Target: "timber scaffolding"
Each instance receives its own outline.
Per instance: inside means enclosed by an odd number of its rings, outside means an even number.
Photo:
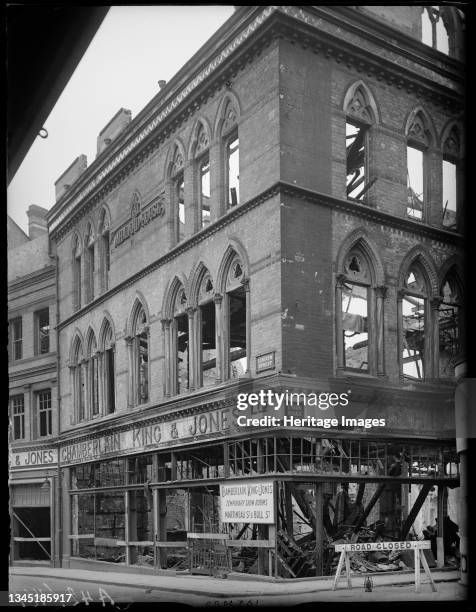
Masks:
[[[232,570],[247,573],[267,574],[288,578],[329,575],[334,573],[338,557],[334,549],[335,544],[349,542],[397,541],[418,538],[412,526],[432,487],[438,486],[438,517],[446,516],[447,487],[453,488],[459,485],[456,457],[452,451],[433,448],[429,451],[406,444],[365,442],[361,440],[292,438],[275,437],[264,442],[249,440],[229,441],[228,448],[230,483],[236,478],[272,477],[276,484],[276,509],[274,525],[240,524],[238,532],[228,534]],[[355,554],[351,559],[352,569],[362,572],[407,569],[412,566],[412,561],[403,552]],[[410,484],[418,484],[420,489],[412,507],[403,506],[402,489]],[[354,489],[352,501],[348,491],[351,483]],[[434,557],[428,552],[429,561],[434,563]],[[380,502],[380,512],[375,512]],[[367,527],[370,517],[374,518]]]

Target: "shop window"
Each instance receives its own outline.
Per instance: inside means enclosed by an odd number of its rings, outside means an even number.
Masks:
[[[20,440],[25,438],[25,413],[24,398],[23,394],[19,394],[12,397],[10,401],[11,405],[11,412],[13,424],[13,440]]]
[[[243,265],[239,258],[235,257],[232,261],[229,268],[227,279],[227,306],[228,310],[226,321],[228,324],[228,367],[227,378],[238,378],[246,373],[248,366],[247,360],[246,305],[247,300],[245,288],[242,283],[244,279]]]
[[[115,412],[115,344],[113,340],[112,328],[108,322],[103,335],[104,339],[103,368],[104,409],[104,414],[109,414]]]
[[[200,347],[200,371],[201,375],[200,386],[207,387],[216,384],[217,374],[217,369],[216,358],[217,354],[216,347],[216,327],[215,304],[213,300],[214,294],[214,289],[210,274],[205,274],[202,280],[199,293]]]
[[[109,287],[110,257],[110,240],[109,219],[106,210],[102,210],[100,218],[99,231],[99,239],[100,283],[101,291],[106,291]]]
[[[10,356],[12,360],[18,360],[22,359],[22,317],[17,317],[9,321],[10,349]]]
[[[133,348],[134,374],[135,400],[137,404],[142,404],[149,401],[149,328],[146,313],[141,305],[136,312],[133,336]]]
[[[72,273],[73,289],[73,309],[76,310],[80,309],[82,304],[82,288],[81,257],[82,253],[81,244],[78,236],[75,236],[73,243],[72,268],[73,267]]]
[[[461,310],[462,298],[461,300],[460,286],[454,274],[449,274],[445,280],[442,287],[442,300],[440,304],[438,312],[439,334],[439,376],[447,378],[454,376],[454,358],[458,356],[461,350]]]
[[[45,354],[49,352],[50,348],[50,338],[49,334],[50,330],[49,317],[49,309],[47,308],[35,312],[34,318],[35,322],[35,350],[36,354]]]
[[[91,226],[89,225],[86,236],[85,255],[85,266],[86,288],[85,286],[86,300],[89,302],[94,299],[95,265],[95,248],[93,231]]]
[[[423,9],[421,21],[422,31],[422,42],[447,55],[450,53],[450,37],[447,28],[446,20],[443,12],[445,8],[437,6],[430,6]]]
[[[427,362],[426,355],[428,350],[427,343],[428,327],[427,323],[428,315],[428,298],[426,285],[423,272],[418,265],[412,265],[406,277],[405,288],[402,300],[402,351],[401,355],[403,376],[418,380],[423,380],[426,374]]]
[[[52,413],[51,390],[47,390],[39,391],[37,394],[37,412],[38,421],[37,419],[38,433],[39,437],[52,435]]]

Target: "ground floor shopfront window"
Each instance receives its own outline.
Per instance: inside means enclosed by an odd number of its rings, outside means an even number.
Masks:
[[[144,454],[129,458],[85,464],[71,468],[71,557],[141,567],[172,569],[188,569],[190,561],[190,534],[223,534],[229,543],[232,571],[292,578],[331,574],[335,572],[334,544],[349,539],[364,541],[424,539],[427,520],[434,520],[437,510],[457,523],[458,467],[454,448],[447,444],[324,438],[314,436],[273,435],[238,439],[194,448]],[[221,483],[251,483],[254,479],[272,483],[275,507],[272,524],[222,522]],[[354,560],[354,569],[371,571],[403,569],[407,564],[403,558],[381,555],[380,559],[363,557]]]

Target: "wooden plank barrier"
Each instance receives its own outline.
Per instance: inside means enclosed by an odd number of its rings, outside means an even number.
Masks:
[[[432,576],[423,550],[431,548],[431,543],[427,540],[422,541],[386,542],[369,543],[365,542],[358,543],[334,544],[335,552],[341,552],[332,589],[336,590],[339,579],[340,579],[344,564],[346,569],[347,588],[352,588],[350,569],[350,554],[359,552],[382,551],[414,551],[415,581],[415,591],[418,592],[421,586],[420,563],[423,565],[423,568],[430,582],[432,590],[436,592],[437,588]]]

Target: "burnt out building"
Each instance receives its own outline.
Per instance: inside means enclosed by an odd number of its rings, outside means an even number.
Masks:
[[[463,154],[463,13],[454,7],[387,6],[329,7],[237,7],[236,12],[135,118],[121,108],[99,135],[95,161],[79,156],[55,183],[57,200],[47,219],[58,268],[58,394],[60,423],[58,500],[62,503],[57,528],[63,567],[94,567],[101,561],[140,571],[185,568],[195,541],[205,534],[222,535],[236,571],[290,577],[331,573],[335,540],[380,537],[398,540],[422,536],[422,530],[438,516],[437,561],[442,566],[445,515],[456,522],[459,479],[454,426],[454,364],[463,351],[462,192]],[[249,402],[243,411],[237,406],[238,396]],[[260,403],[251,395],[263,392],[267,399]],[[286,399],[276,411],[275,394]]]

